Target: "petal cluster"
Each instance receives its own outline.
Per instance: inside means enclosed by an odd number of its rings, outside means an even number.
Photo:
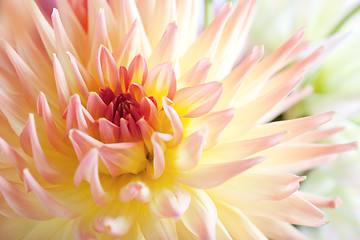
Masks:
[[[131,0],[57,1],[51,14],[43,7],[44,2],[29,0],[2,1],[0,33],[2,38],[0,49],[0,146],[2,155],[0,159],[0,232],[8,239],[106,239],[113,238],[136,239],[275,239],[283,237],[301,238],[301,234],[290,224],[319,227],[324,224],[324,214],[316,206],[334,206],[337,200],[321,198],[298,192],[299,184],[305,178],[296,174],[314,167],[330,159],[332,154],[353,149],[355,144],[320,144],[314,143],[335,133],[337,129],[319,130],[316,128],[331,119],[331,113],[280,122],[268,122],[291,105],[303,98],[308,90],[293,91],[303,78],[303,69],[314,61],[321,54],[320,50],[282,70],[302,52],[303,29],[299,31],[276,51],[262,60],[263,47],[257,45],[248,55],[244,45],[254,2],[250,0],[240,1],[233,9],[229,3],[223,6],[211,24],[198,35],[197,28],[198,1],[136,1]]]

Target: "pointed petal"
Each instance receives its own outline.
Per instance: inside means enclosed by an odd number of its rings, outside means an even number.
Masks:
[[[28,167],[29,164],[26,161],[18,152],[15,148],[7,143],[4,139],[0,138],[0,151],[2,155],[6,155],[7,158],[2,157],[1,161],[9,161],[4,163],[7,164],[9,164],[14,166],[16,168],[18,175],[21,178],[19,179],[23,179],[23,169]]]
[[[238,93],[238,94],[242,99],[246,99],[256,88],[262,87],[265,82],[271,75],[282,67],[284,62],[286,58],[291,52],[300,42],[304,35],[304,30],[302,29],[295,34],[284,44],[277,50],[263,60],[258,64],[256,66],[247,77]]]
[[[198,118],[194,118],[185,128],[185,132],[193,132],[198,129],[204,124],[208,125],[208,130],[206,135],[206,139],[204,149],[209,149],[216,145],[219,141],[222,135],[222,133],[235,116],[234,109],[229,109],[221,111],[213,112],[204,116]]]
[[[41,12],[37,5],[36,5],[35,1],[26,1],[25,4],[26,8],[29,10],[30,14],[32,17],[38,31],[49,56],[49,57],[53,56],[51,55],[56,52],[55,34],[53,29],[52,27]]]
[[[300,190],[297,194],[317,207],[322,208],[338,208],[342,203],[342,202],[341,198],[337,197],[333,198],[326,197],[318,195],[305,192],[300,192]]]
[[[232,204],[237,207],[241,209],[246,213],[250,215],[254,215],[263,217],[267,217],[279,220],[298,225],[317,227],[323,226],[326,223],[324,219],[325,215],[323,212],[313,205],[299,196],[295,193],[289,197],[280,201],[268,201],[242,202],[230,200],[226,200],[227,203]],[[216,196],[220,199],[222,196]]]
[[[109,51],[105,46],[101,45],[98,52],[97,59],[97,66],[96,64],[98,78],[103,87],[108,86],[114,91],[115,91],[118,72],[116,64],[114,59]]]
[[[216,162],[222,162],[223,159],[233,160],[238,159],[242,159],[250,156],[256,153],[260,153],[257,155],[262,155],[261,151],[268,149],[282,142],[286,133],[282,132],[284,133],[280,133],[268,136],[258,138],[242,140],[239,141],[229,142],[218,144],[214,147],[203,153],[203,158],[207,163]]]
[[[60,114],[64,113],[65,110],[68,105],[70,97],[72,94],[67,80],[65,76],[64,72],[56,55],[54,53],[53,56],[53,64],[55,79],[57,90],[59,100],[59,104]]]
[[[67,52],[68,55],[70,59],[73,72],[75,76],[76,81],[80,90],[81,93],[87,100],[89,91],[97,91],[99,87],[99,85],[87,71],[70,52]]]
[[[142,85],[144,85],[146,80],[147,80],[148,70],[146,61],[144,57],[140,55],[137,55],[132,61],[129,66],[128,71],[129,78],[130,78],[132,83],[136,83]]]
[[[261,230],[261,232],[265,234],[268,238],[273,239],[290,239],[305,240],[309,240],[311,239],[307,237],[302,234],[297,228],[290,224],[286,222],[273,219],[265,217],[254,216],[250,216],[251,221]]]
[[[245,132],[253,126],[256,125],[263,116],[267,113],[278,103],[285,97],[301,82],[303,78],[303,74],[300,74],[287,83],[281,87],[267,93],[255,99],[255,100],[236,109],[236,113],[235,117],[228,128],[226,128],[234,132],[234,129],[229,127],[232,126],[236,127],[237,134],[241,134],[241,133]],[[246,113],[245,115],[242,113]]]
[[[40,93],[38,97],[37,108],[39,117],[43,117],[45,125],[47,136],[50,142],[55,149],[65,155],[69,156],[73,156],[73,149],[68,144],[68,140],[64,139],[59,129],[56,125],[54,121],[53,116],[50,110],[49,106],[47,102],[46,97],[43,93]]]
[[[281,200],[287,198],[299,189],[300,183],[306,178],[303,177],[277,171],[271,171],[256,169],[251,169],[221,185],[216,188],[210,189],[207,191],[210,195],[216,197],[219,193],[225,198],[237,199],[239,201],[248,201],[271,200]]]
[[[58,217],[67,219],[71,219],[75,218],[79,216],[79,212],[78,212],[74,209],[69,208],[71,207],[66,206],[55,199],[39,184],[31,174],[28,169],[24,169],[23,173],[24,175],[24,183],[27,190],[32,190],[44,208],[52,214]]]
[[[18,184],[10,182],[1,176],[0,177],[0,191],[2,195],[7,203],[11,208],[13,210],[18,214],[26,218],[37,220],[47,220],[55,217],[47,211],[43,209],[43,207],[35,200],[31,194],[27,193],[23,190],[23,187]]]
[[[96,128],[97,129],[95,125],[95,121],[87,110],[82,106],[80,98],[77,94],[71,97],[69,101],[69,104],[65,112],[66,114],[66,120],[65,137],[69,132],[72,128],[76,128],[87,134],[91,134],[89,133]]]
[[[191,87],[205,83],[212,64],[208,58],[203,58],[197,62],[192,68],[177,80],[178,84],[179,83],[180,87],[179,89],[186,87]]]
[[[144,85],[145,93],[146,91],[147,96],[154,96],[158,105],[158,109],[162,109],[162,97],[166,97],[173,100],[176,90],[176,79],[175,74],[172,68],[171,63],[163,63],[165,64],[158,65],[150,70],[148,77]]]
[[[29,114],[29,117],[24,128],[24,129],[20,135],[20,142],[24,152],[30,156],[32,156],[36,167],[42,177],[48,182],[55,185],[60,183],[64,183],[68,180],[63,178],[66,177],[63,172],[53,166],[49,161],[45,155],[40,144],[36,131],[35,122],[33,114]]]
[[[287,131],[287,135],[286,135],[284,140],[289,140],[318,127],[323,124],[329,121],[332,117],[334,113],[332,112],[328,112],[326,113],[320,114],[312,116],[306,117],[290,120],[274,122],[269,123],[257,126],[244,135],[244,139],[249,138],[254,138],[273,134],[281,132]]]
[[[59,56],[65,56],[65,54],[68,50],[70,52],[78,58],[77,53],[70,40],[68,37],[61,20],[59,15],[59,11],[55,8],[54,8],[51,16],[53,28],[54,29],[56,44],[56,50]]]
[[[106,119],[105,118],[101,118],[97,121],[99,124],[99,130],[101,138],[101,141],[105,143],[114,143],[119,142],[120,132],[120,127],[117,126]]]
[[[215,53],[224,27],[227,19],[231,11],[231,4],[224,4],[213,21],[202,33],[188,49],[180,59],[180,64],[182,68],[181,71],[184,72],[188,71],[194,64],[202,58],[205,57],[209,58],[211,60]]]
[[[153,50],[152,54],[148,60],[149,69],[151,69],[157,65],[162,63],[169,62],[174,62],[176,54],[177,41],[178,33],[178,28],[175,23],[169,23],[166,28],[166,30],[161,39],[154,50]]]
[[[185,172],[178,172],[170,173],[172,178],[181,183],[194,188],[205,189],[212,188],[220,185],[237,175],[263,161],[265,159],[261,157],[250,159],[237,161],[222,163],[210,165],[199,165],[191,171]],[[213,177],[216,176],[216,178]]]
[[[259,61],[262,56],[264,52],[264,48],[258,46],[254,47],[252,53],[246,58],[229,74],[221,81],[224,87],[224,91],[219,103],[219,107],[225,108],[231,106],[235,97],[237,93],[241,87],[243,82],[251,71]]]
[[[108,49],[109,49],[111,53],[112,50],[111,45],[108,35],[105,17],[104,9],[100,9],[97,15],[96,19],[95,32],[93,41],[92,45],[90,58],[88,64],[88,68],[93,75],[95,75],[96,71],[96,64],[97,54],[100,46],[103,45]]]
[[[209,112],[216,105],[220,98],[222,94],[222,84],[218,82],[212,82],[192,87],[184,88],[177,91],[173,100],[172,107],[178,112],[181,117],[186,117],[193,118],[201,116]]]

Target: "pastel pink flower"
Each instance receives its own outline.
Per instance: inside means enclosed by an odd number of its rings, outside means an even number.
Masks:
[[[198,36],[197,27],[198,1],[128,0],[56,1],[56,7],[50,15],[32,0],[2,1],[0,33],[2,38],[0,52],[0,145],[2,153],[0,160],[0,232],[3,239],[226,239],[305,238],[291,224],[317,227],[325,224],[323,212],[316,207],[335,207],[340,199],[328,199],[299,192],[299,183],[306,178],[295,174],[314,167],[330,159],[332,154],[353,149],[355,144],[322,144],[314,143],[335,133],[339,129],[317,130],[317,127],[330,120],[332,113],[279,122],[267,122],[307,94],[307,89],[290,94],[303,78],[303,70],[320,55],[321,49],[285,70],[279,71],[302,52],[302,29],[276,51],[262,60],[263,48],[257,46],[236,65],[240,54],[245,52],[244,45],[254,1],[242,1],[232,10],[231,4],[225,4],[211,24]]]

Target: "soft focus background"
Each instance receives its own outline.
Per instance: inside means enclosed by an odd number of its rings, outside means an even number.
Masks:
[[[309,52],[320,46],[324,46],[324,53],[317,65],[306,71],[304,85],[310,85],[313,89],[312,94],[282,115],[281,118],[285,119],[321,113],[334,110],[335,114],[334,119],[324,127],[341,126],[345,129],[328,140],[328,142],[347,142],[360,140],[360,28],[360,0],[258,0],[255,8],[255,12],[248,42],[248,46],[264,44],[265,54],[273,52],[295,32],[300,28],[305,27],[305,41],[309,43]],[[343,204],[336,209],[325,209],[330,223],[320,228],[301,228],[310,237],[316,239],[359,239],[360,235],[360,150],[342,154],[332,161],[316,169],[306,173],[308,179],[302,183],[302,190],[330,197],[341,197]],[[212,2],[215,12],[225,0],[215,0]],[[209,18],[213,14],[208,14]]]

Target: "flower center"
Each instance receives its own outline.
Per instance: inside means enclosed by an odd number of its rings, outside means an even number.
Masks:
[[[114,123],[115,125],[120,126],[120,119],[123,118],[129,120],[130,115],[136,122],[142,117],[140,113],[140,104],[132,98],[131,94],[127,93],[121,93],[117,95],[108,87],[104,88],[106,89],[100,88],[99,95],[102,100],[108,107],[104,117],[106,117],[110,121]]]

